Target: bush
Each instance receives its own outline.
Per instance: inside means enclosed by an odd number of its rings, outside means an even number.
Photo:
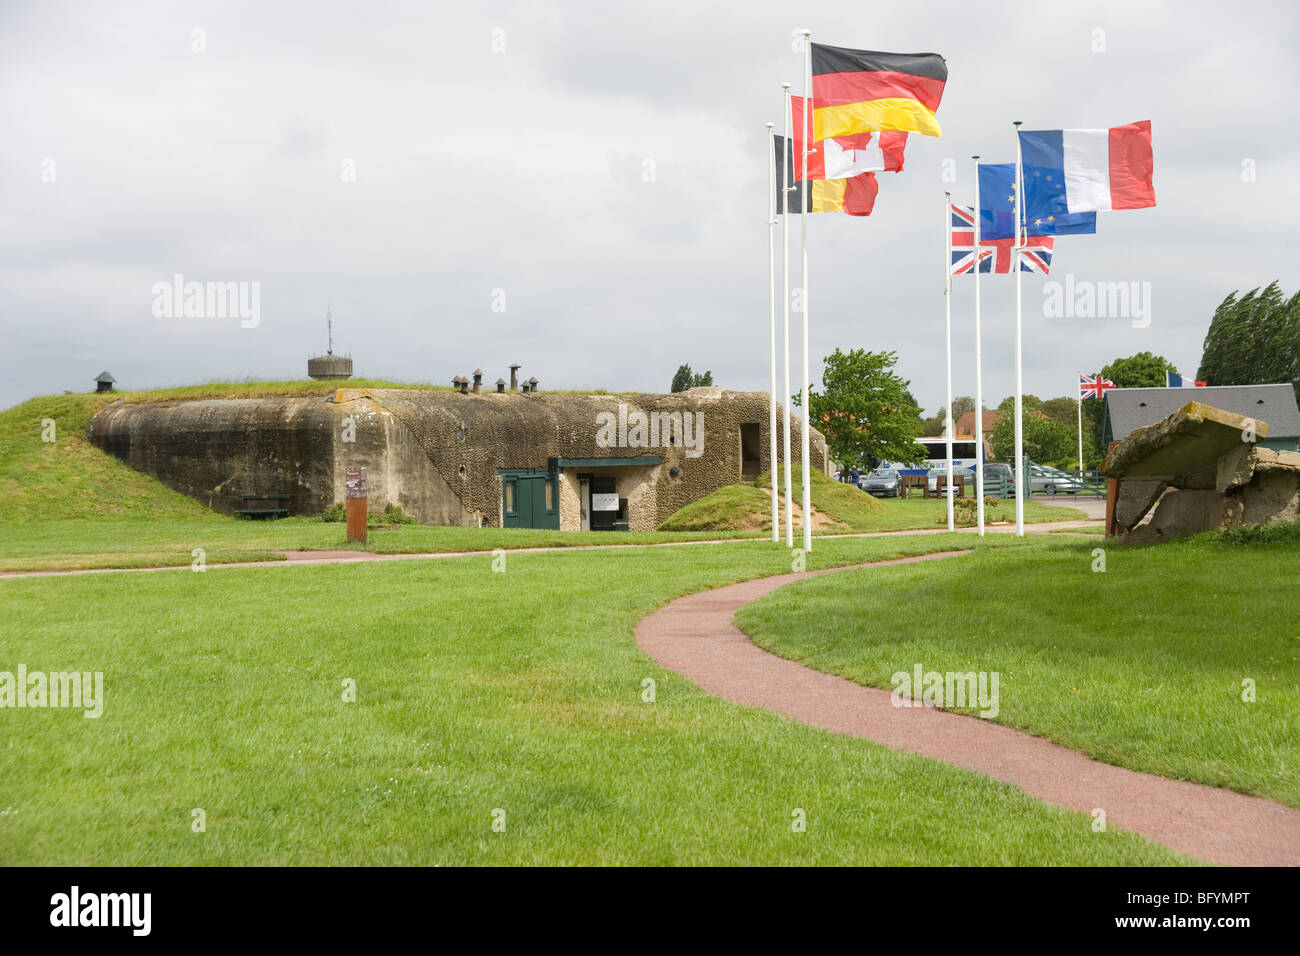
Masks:
[[[400,506],[390,502],[382,512],[370,512],[367,517],[367,523],[369,527],[384,525],[391,526],[399,526],[405,524],[417,524],[416,519],[403,511]],[[345,505],[341,503],[336,503],[325,510],[322,514],[322,521],[329,523],[345,521],[346,517]]]
[[[978,519],[977,508],[977,498],[973,496],[954,498],[954,520],[957,525],[975,525]],[[984,500],[986,522],[994,520],[995,511],[1001,502],[995,497],[986,496]],[[946,523],[946,517],[942,520]]]
[[[1275,544],[1300,544],[1300,521],[1278,522],[1260,525],[1243,525],[1226,528],[1218,532],[1219,541],[1231,545]]]
[[[415,518],[404,512],[402,508],[390,501],[382,512],[371,512],[368,516],[368,526],[373,527],[379,525],[400,526],[404,524],[413,524],[417,523]]]

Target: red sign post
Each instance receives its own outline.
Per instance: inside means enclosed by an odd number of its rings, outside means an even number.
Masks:
[[[346,502],[346,540],[364,543],[367,539],[367,496],[366,471],[364,467],[346,467],[345,472]]]

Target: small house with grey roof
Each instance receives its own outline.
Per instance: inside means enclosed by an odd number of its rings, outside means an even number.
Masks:
[[[1164,387],[1112,389],[1106,391],[1103,431],[1103,448],[1113,441],[1122,441],[1138,429],[1162,421],[1192,400],[1268,424],[1267,437],[1261,437],[1258,443],[1261,447],[1286,451],[1300,451],[1300,411],[1293,386],[1289,383],[1276,384],[1179,388]]]

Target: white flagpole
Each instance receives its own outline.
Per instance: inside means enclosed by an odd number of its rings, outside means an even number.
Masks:
[[[979,155],[972,156],[974,175],[974,298],[976,383],[975,388],[975,426],[977,469],[976,467],[977,526],[979,536],[985,536],[984,479],[984,439],[982,419],[983,407],[982,374],[982,342],[980,300],[980,268],[981,264],[980,231],[981,222],[978,171]]]
[[[1082,429],[1082,387],[1080,383],[1081,374],[1076,374],[1076,392],[1078,411],[1078,455],[1080,484],[1082,485],[1084,469],[1083,454]]]
[[[951,312],[951,229],[952,218],[951,208],[951,194],[945,191],[945,209],[944,222],[946,255],[945,260],[945,337],[946,359],[946,402],[945,421],[947,472],[947,528],[950,533],[955,530],[953,488],[953,442],[952,389]]]
[[[775,264],[776,188],[774,123],[768,122],[766,126],[768,133],[769,181],[768,197],[769,211],[768,225],[769,241],[769,467],[771,483],[771,518],[773,542],[779,542],[779,509],[777,487],[776,386]]]
[[[803,318],[803,345],[802,404],[804,419],[801,431],[801,461],[803,550],[806,554],[812,551],[810,486],[810,438],[811,420],[809,402],[809,315],[807,227],[808,203],[804,202],[800,211],[801,225],[802,286],[801,295]],[[808,177],[808,157],[813,141],[813,104],[811,84],[811,30],[802,30],[805,43],[804,63],[805,95],[803,113],[804,134],[803,139],[802,180],[804,189],[811,193]]]
[[[793,548],[791,437],[790,432],[791,414],[789,403],[791,394],[790,379],[790,337],[789,308],[790,304],[788,219],[790,211],[790,198],[793,188],[793,174],[792,123],[790,94],[791,83],[783,83],[785,140],[787,150],[783,155],[783,205],[782,228],[783,270],[784,389],[782,398],[783,426],[785,521],[786,547]]]
[[[1020,121],[1014,121],[1017,143],[1013,213],[1013,223],[1015,238],[1013,242],[1011,267],[1015,275],[1015,344],[1014,351],[1015,373],[1015,393],[1014,412],[1015,416],[1014,447],[1016,466],[1016,536],[1024,536],[1024,494],[1030,478],[1024,465],[1022,407],[1023,391],[1022,368],[1022,317],[1020,257],[1024,242],[1021,215],[1022,192],[1023,186],[1021,171],[1022,158],[1019,134]]]

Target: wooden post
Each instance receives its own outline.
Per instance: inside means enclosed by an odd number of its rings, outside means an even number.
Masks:
[[[345,468],[346,506],[346,536],[348,541],[364,543],[367,541],[367,496],[366,471],[364,467],[350,467]]]

